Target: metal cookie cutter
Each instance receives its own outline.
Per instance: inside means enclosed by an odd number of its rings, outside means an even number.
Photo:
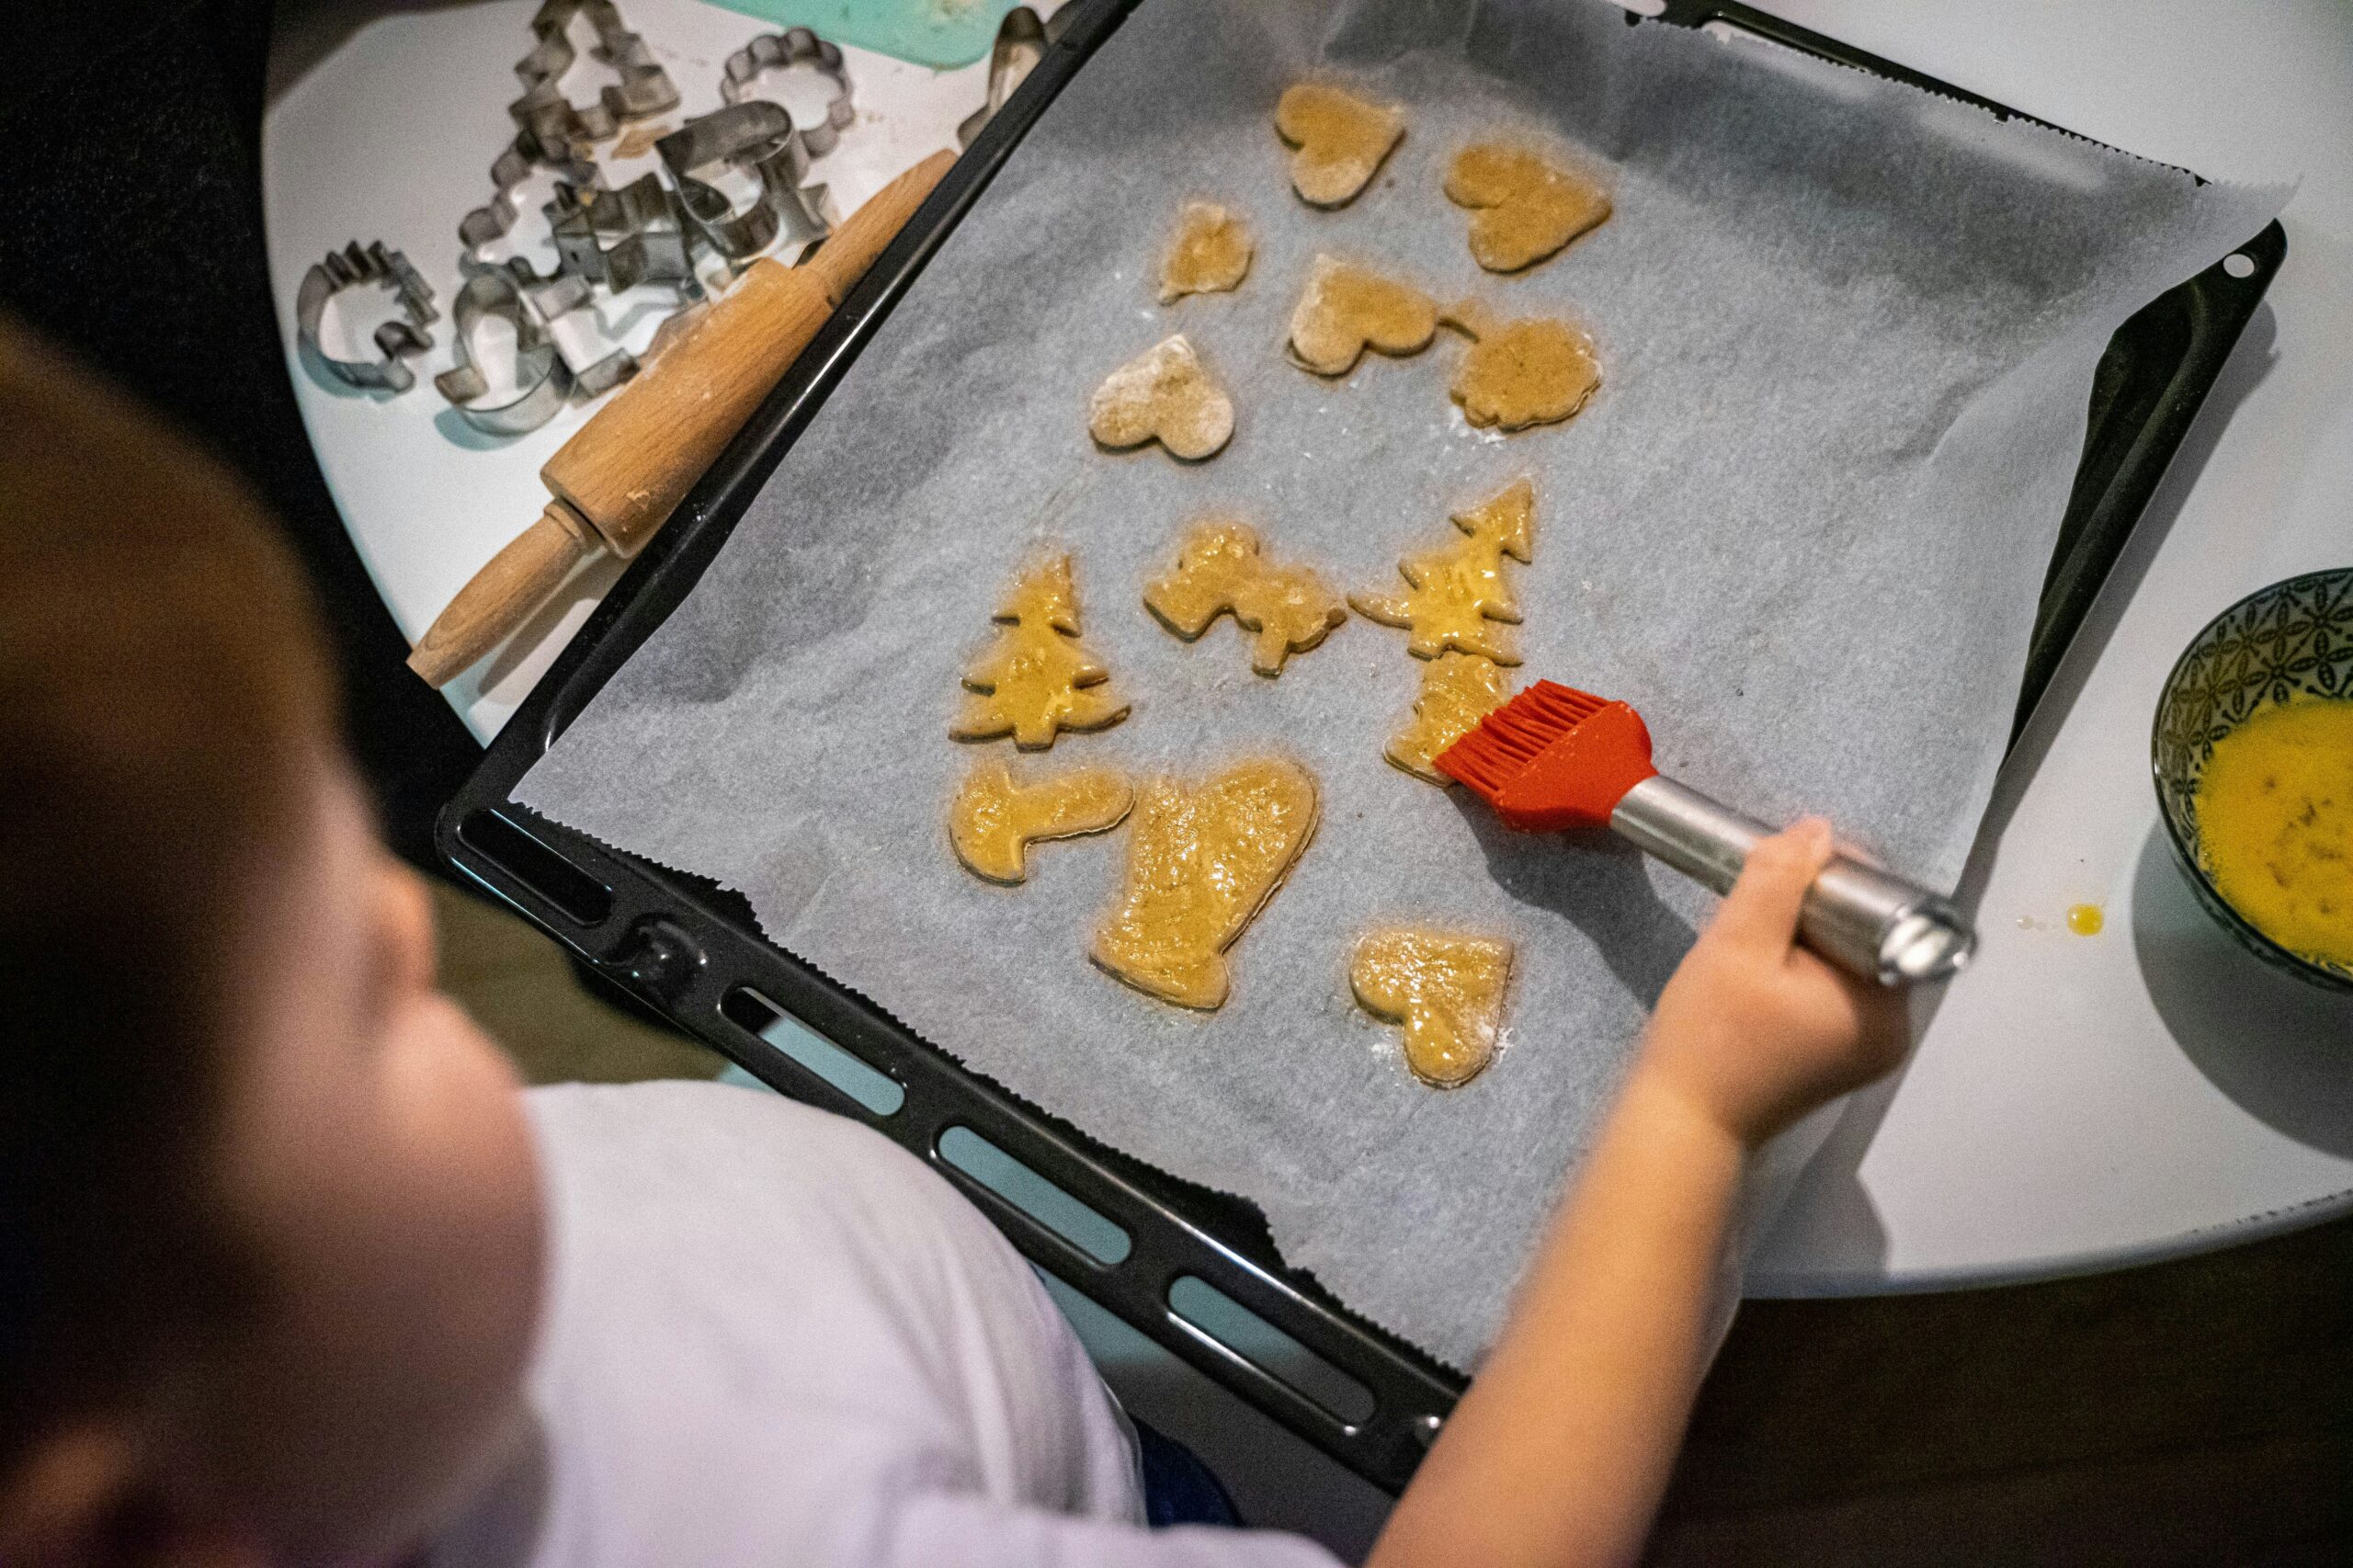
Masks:
[[[585,156],[590,144],[613,135],[620,120],[643,118],[676,108],[680,98],[675,85],[639,35],[628,29],[612,0],[545,0],[530,23],[538,43],[514,68],[526,91],[508,109],[521,129],[517,143],[534,161],[553,163]],[[593,52],[615,69],[620,80],[604,87],[598,100],[585,106],[573,106],[560,92],[560,79],[577,56],[568,35],[571,21],[585,15],[598,38]]]
[[[362,246],[356,240],[341,251],[332,251],[307,270],[298,289],[296,310],[299,346],[338,379],[354,387],[404,392],[414,385],[414,371],[401,360],[403,356],[419,354],[431,346],[432,336],[420,329],[438,318],[432,290],[399,251],[388,249],[380,240]],[[392,289],[407,320],[383,322],[372,335],[381,360],[341,360],[325,354],[319,338],[326,301],[336,292],[363,282]]]
[[[542,330],[514,275],[503,267],[475,271],[457,294],[451,310],[458,363],[434,379],[436,387],[472,427],[494,435],[519,435],[542,426],[564,406],[572,389],[574,376]],[[476,360],[475,328],[491,318],[506,319],[514,327],[515,395],[505,403],[488,406],[481,401],[489,388]]]
[[[676,186],[679,199],[701,239],[727,261],[742,261],[766,249],[782,232],[801,242],[822,237],[829,229],[822,212],[823,186],[803,187],[811,155],[786,109],[772,101],[750,98],[693,119],[655,144]],[[757,175],[760,198],[740,212],[726,194],[696,176],[695,172],[725,164]]]
[[[494,193],[490,202],[467,213],[458,225],[461,244],[471,253],[508,233],[518,215],[513,192],[529,179],[537,162],[550,162],[561,177],[584,189],[597,185],[598,174],[593,162],[568,154],[553,159],[535,159],[531,137],[523,132],[494,162],[490,172]]]
[[[968,149],[1026,77],[1044,57],[1050,41],[1050,30],[1029,6],[1018,6],[1005,15],[992,50],[986,102],[958,124],[958,140],[961,146]]]
[[[735,106],[752,97],[751,87],[762,73],[807,63],[834,81],[836,90],[827,106],[824,121],[800,132],[810,158],[823,156],[836,145],[840,133],[855,121],[852,90],[840,48],[804,27],[795,27],[779,33],[756,36],[724,62],[721,91],[725,103]]]
[[[596,398],[633,376],[641,367],[640,359],[624,347],[614,347],[600,358],[584,362],[563,335],[552,331],[561,318],[592,304],[596,290],[587,278],[563,269],[542,279],[526,258],[517,257],[499,264],[540,318],[550,329],[550,339],[570,375],[573,388],[585,398]],[[675,312],[663,321],[665,329],[678,317]]]
[[[686,227],[676,199],[655,175],[648,174],[620,189],[580,188],[561,182],[547,209],[552,238],[562,259],[561,270],[621,292],[646,281],[680,283],[688,293],[699,293]]]

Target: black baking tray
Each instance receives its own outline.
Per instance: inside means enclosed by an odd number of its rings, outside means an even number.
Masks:
[[[1129,1159],[962,1067],[873,1004],[763,939],[747,903],[726,888],[611,850],[511,802],[515,786],[600,688],[682,600],[841,375],[1039,115],[1139,0],[1077,0],[1062,14],[1045,57],[607,597],[508,723],[438,823],[437,843],[457,871],[517,908],[604,975],[780,1092],[870,1123],[926,1160],[972,1199],[1029,1258],[1361,1475],[1392,1491],[1404,1484],[1464,1383],[1460,1376],[1360,1318],[1279,1257],[1257,1210]],[[2096,374],[2086,449],[2040,604],[2018,714],[2021,722],[2042,692],[2286,251],[2275,222],[2232,259],[2162,295],[2118,331]],[[1695,27],[1717,24],[2012,115],[2010,110],[1739,5],[1671,0],[1661,21]],[[1127,1233],[1127,1254],[1117,1262],[1052,1203],[1006,1197],[940,1145],[959,1127],[989,1144]],[[891,1096],[858,1096],[761,1036],[783,1014],[895,1085]],[[1257,1315],[1256,1324],[1200,1311],[1199,1285],[1170,1290],[1189,1276]]]

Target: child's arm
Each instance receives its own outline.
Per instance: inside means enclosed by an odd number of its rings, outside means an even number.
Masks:
[[[1807,1109],[1893,1069],[1904,1049],[1900,997],[1849,979],[1792,942],[1803,893],[1831,853],[1827,824],[1810,820],[1757,846],[1740,880],[1664,991],[1629,1082],[1527,1279],[1502,1336],[1398,1505],[1370,1560],[1370,1568],[1471,1563],[1503,1568],[1631,1562],[1637,1557],[1671,1468],[1706,1361],[1710,1297],[1745,1155]]]

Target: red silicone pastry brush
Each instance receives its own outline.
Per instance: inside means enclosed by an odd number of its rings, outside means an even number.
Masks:
[[[1493,712],[1436,758],[1437,768],[1479,793],[1510,828],[1532,832],[1606,828],[1721,893],[1729,890],[1753,846],[1772,829],[1658,773],[1647,727],[1631,706],[1540,680]],[[1851,971],[1891,986],[1945,977],[1963,966],[1975,947],[1974,932],[1948,899],[1841,853],[1817,877],[1802,908],[1801,931],[1809,947]]]

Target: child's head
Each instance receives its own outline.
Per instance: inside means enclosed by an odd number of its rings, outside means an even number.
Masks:
[[[513,1433],[539,1290],[540,1209],[529,1143],[511,1075],[493,1046],[433,988],[430,914],[421,884],[381,850],[334,734],[332,687],[302,578],[244,494],[187,447],[0,324],[0,1562],[145,1561],[147,1553],[336,1555],[398,1545],[477,1476]]]

